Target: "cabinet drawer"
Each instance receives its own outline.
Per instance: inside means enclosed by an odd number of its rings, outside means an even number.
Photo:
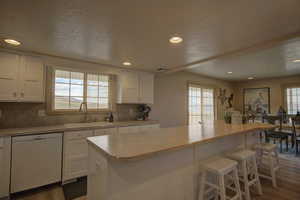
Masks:
[[[93,131],[91,130],[86,130],[84,131],[73,131],[65,132],[65,139],[68,140],[81,139],[85,139],[85,138],[93,136]]]
[[[98,129],[94,130],[94,136],[99,136],[104,135],[115,134],[117,133],[117,129],[115,128],[109,128],[105,129]]]
[[[139,132],[139,126],[130,126],[128,127],[121,127],[119,128],[119,132],[120,134],[125,133],[135,133]]]
[[[87,156],[88,154],[88,145],[86,139],[84,138],[85,139],[72,140],[65,143],[65,154],[67,157],[75,155],[83,155]]]

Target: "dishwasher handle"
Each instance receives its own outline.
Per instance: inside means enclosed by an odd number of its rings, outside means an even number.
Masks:
[[[12,138],[12,143],[23,142],[38,141],[50,139],[62,138],[62,133],[53,133],[49,134],[42,134],[36,135],[20,136],[16,136]]]

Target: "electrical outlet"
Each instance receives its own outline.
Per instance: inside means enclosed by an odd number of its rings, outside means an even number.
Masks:
[[[38,110],[38,116],[41,117],[45,117],[46,115],[46,114],[45,110]]]

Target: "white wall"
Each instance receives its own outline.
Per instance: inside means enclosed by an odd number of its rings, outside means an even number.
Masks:
[[[160,121],[162,127],[168,127],[175,126],[186,125],[188,120],[187,99],[187,85],[189,81],[195,82],[200,84],[212,86],[216,88],[227,88],[227,96],[229,96],[232,91],[232,85],[228,82],[205,77],[195,74],[187,72],[178,72],[173,74],[163,74],[155,76],[154,87],[154,104],[152,107],[151,119],[156,119]],[[218,116],[220,119],[220,115],[218,111]]]

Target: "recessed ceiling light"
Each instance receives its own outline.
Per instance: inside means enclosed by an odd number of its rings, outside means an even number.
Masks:
[[[177,44],[182,42],[183,40],[184,39],[178,36],[173,36],[175,37],[171,37],[169,40],[170,43]]]
[[[294,60],[293,62],[295,63],[300,62],[300,60]]]
[[[17,46],[21,44],[22,43],[18,41],[13,39],[4,39],[5,42],[12,45]]]
[[[226,73],[231,74],[234,73],[230,71]]]
[[[123,65],[126,66],[130,66],[133,65],[129,62],[123,62]]]
[[[248,77],[249,80],[253,80],[255,78],[253,77]]]

